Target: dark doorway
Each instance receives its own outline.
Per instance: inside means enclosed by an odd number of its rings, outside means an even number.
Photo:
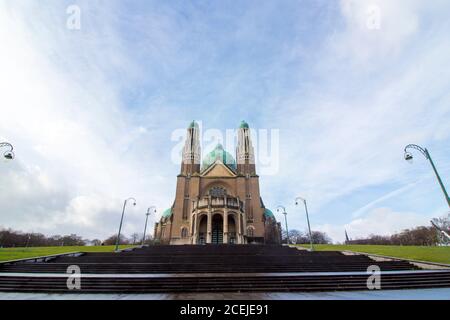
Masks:
[[[215,215],[213,216],[212,221],[212,237],[211,242],[214,244],[219,244],[223,243],[223,220],[221,215]]]
[[[236,226],[234,217],[235,216],[230,214],[228,217],[228,243],[231,244],[235,244],[236,242]]]
[[[200,215],[200,219],[198,235],[198,244],[206,244],[207,225],[207,217],[206,215],[202,215],[201,217]]]

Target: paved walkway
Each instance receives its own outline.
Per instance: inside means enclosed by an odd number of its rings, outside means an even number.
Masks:
[[[450,300],[450,288],[444,288],[440,289],[395,290],[367,291],[326,292],[310,293],[211,293],[161,294],[41,294],[19,293],[0,293],[0,300],[232,300],[236,299],[245,300]]]

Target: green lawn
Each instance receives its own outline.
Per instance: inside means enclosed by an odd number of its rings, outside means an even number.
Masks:
[[[426,261],[450,264],[450,247],[436,247],[414,246],[394,246],[372,245],[315,245],[316,250],[335,250],[339,251],[346,250],[358,252],[363,252],[409,259]],[[115,246],[66,246],[62,247],[41,247],[19,248],[0,248],[0,261],[19,259],[31,257],[43,256],[71,252],[110,252],[114,251]],[[124,245],[119,248],[133,247],[131,245]],[[309,248],[309,245],[299,245]]]
[[[12,260],[25,258],[42,256],[73,252],[111,252],[115,250],[115,246],[63,246],[59,247],[35,247],[23,248],[25,247],[17,248],[0,248],[0,261]],[[132,245],[121,245],[120,248],[134,247]]]
[[[347,250],[351,251],[369,253],[416,260],[450,264],[450,247],[444,247],[412,246],[401,246],[379,245],[315,245],[316,250],[333,251],[338,251]],[[307,244],[302,245],[299,246],[310,248]]]

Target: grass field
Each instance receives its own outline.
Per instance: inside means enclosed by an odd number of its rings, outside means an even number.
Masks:
[[[450,247],[436,247],[414,246],[394,246],[372,245],[315,245],[316,250],[345,250],[383,255],[409,259],[426,261],[450,264]],[[67,246],[65,247],[41,247],[19,248],[0,248],[0,261],[4,261],[18,259],[41,256],[72,252],[112,252],[115,246]],[[126,245],[119,248],[133,247],[131,245]],[[299,245],[308,248],[310,245]]]
[[[62,246],[60,247],[45,247],[13,248],[0,248],[0,261],[4,261],[11,260],[34,257],[50,255],[73,252],[111,252],[115,250],[115,246]],[[121,249],[134,246],[130,245],[121,245],[120,247]]]
[[[345,250],[376,254],[409,259],[426,261],[450,264],[450,247],[439,247],[417,246],[400,246],[378,245],[315,245],[316,250],[332,251],[336,250],[338,251]],[[300,246],[309,248],[309,245],[300,245]]]

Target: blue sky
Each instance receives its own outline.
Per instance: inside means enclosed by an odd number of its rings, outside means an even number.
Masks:
[[[361,237],[373,233],[387,234],[428,222],[430,218],[443,215],[449,210],[427,161],[417,154],[413,166],[402,160],[405,144],[416,143],[429,148],[445,183],[450,182],[450,102],[448,57],[450,53],[448,1],[396,1],[94,1],[6,1],[0,3],[0,82],[2,90],[0,97],[0,140],[12,141],[16,150],[16,160],[0,164],[0,226],[53,234],[76,232],[90,238],[103,238],[116,232],[123,198],[137,197],[138,205],[126,212],[125,233],[141,232],[147,206],[156,205],[160,213],[172,204],[179,165],[171,160],[171,153],[178,142],[172,139],[173,132],[184,128],[194,119],[201,121],[203,129],[233,130],[243,118],[255,129],[279,130],[278,173],[260,177],[261,191],[266,206],[273,209],[280,204],[287,208],[290,227],[305,230],[304,211],[294,206],[294,198],[300,195],[308,199],[312,228],[325,231],[336,241],[343,241],[345,228],[351,237]],[[81,30],[66,29],[67,7],[74,4],[81,9]],[[379,28],[367,27],[373,6],[379,10]]]

